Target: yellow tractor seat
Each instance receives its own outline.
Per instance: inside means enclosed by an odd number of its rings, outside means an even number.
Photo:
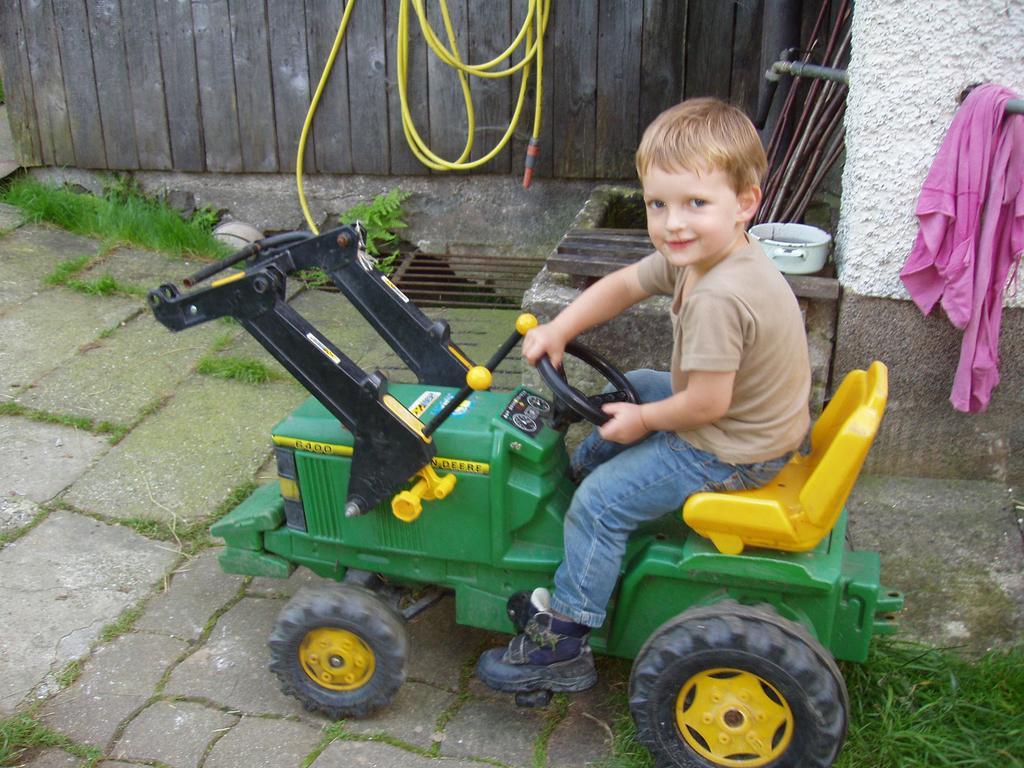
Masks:
[[[738,555],[747,546],[798,552],[813,549],[834,526],[855,483],[878,429],[887,400],[888,386],[887,367],[876,360],[867,370],[853,370],[848,374],[811,431],[811,452],[807,455],[796,454],[767,486],[756,490],[727,492],[702,492],[689,497],[683,508],[683,521],[699,534],[710,539],[719,552]]]

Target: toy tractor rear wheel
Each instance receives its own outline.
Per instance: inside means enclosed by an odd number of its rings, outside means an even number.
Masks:
[[[282,609],[270,637],[271,669],[279,677],[283,691],[298,698],[308,710],[320,712],[333,719],[364,716],[389,703],[404,681],[409,641],[402,620],[390,607],[369,592],[352,586],[326,585],[301,590]]]
[[[696,768],[826,768],[833,764],[843,743],[847,727],[848,697],[842,676],[830,655],[802,626],[779,616],[769,605],[750,607],[726,600],[713,606],[691,609],[666,622],[649,638],[635,660],[630,680],[629,700],[639,739],[655,756],[656,764]]]

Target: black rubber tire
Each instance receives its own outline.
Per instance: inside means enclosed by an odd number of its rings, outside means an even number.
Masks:
[[[299,699],[307,710],[319,712],[335,720],[348,717],[361,717],[389,704],[405,680],[408,654],[408,639],[403,620],[388,606],[371,593],[359,588],[345,585],[326,585],[301,589],[281,610],[268,642],[271,656],[270,669],[279,677],[283,692]],[[354,690],[337,690],[320,684],[306,672],[300,658],[300,648],[306,635],[316,629],[344,630],[357,636],[372,652],[374,664],[372,676]]]
[[[710,606],[691,609],[666,622],[647,640],[634,662],[629,685],[630,708],[637,730],[637,739],[653,753],[657,766],[678,766],[682,768],[720,768],[725,765],[743,765],[744,758],[716,758],[701,754],[688,743],[680,729],[675,708],[680,691],[695,675],[722,668],[750,673],[775,688],[792,710],[791,740],[780,754],[745,758],[754,764],[771,756],[760,768],[826,768],[833,765],[845,740],[849,702],[843,677],[831,656],[801,625],[783,618],[769,605],[745,606],[729,600]]]

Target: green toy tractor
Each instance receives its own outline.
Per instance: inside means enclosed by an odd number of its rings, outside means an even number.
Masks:
[[[474,366],[451,340],[446,323],[430,321],[380,273],[361,249],[359,228],[345,227],[321,236],[292,233],[261,241],[185,280],[189,287],[240,261],[245,269],[185,295],[168,283],[149,294],[155,317],[175,331],[221,316],[232,315],[314,395],[276,426],[272,434],[280,483],[263,486],[212,528],[226,543],[220,562],[227,572],[286,578],[298,564],[339,583],[302,590],[283,608],[270,638],[271,666],[287,692],[331,718],[358,717],[388,705],[404,681],[409,648],[404,622],[446,594],[453,594],[459,624],[514,633],[524,591],[549,585],[562,556],[562,519],[574,490],[564,441],[565,425],[579,415],[593,419],[602,401],[633,396],[622,373],[578,344],[570,350],[612,382],[611,394],[584,396],[551,367],[543,374],[555,398],[524,388],[511,392],[489,391],[490,373],[536,320],[522,315],[515,331],[485,366]],[[639,529],[630,541],[605,624],[589,636],[593,651],[634,660],[628,696],[640,739],[661,764],[683,766],[831,766],[844,741],[849,700],[835,659],[864,661],[872,635],[891,633],[903,597],[879,585],[879,556],[844,549],[845,513],[838,512],[834,527],[806,552],[757,548],[729,555],[674,516]],[[321,267],[418,376],[419,384],[390,384],[382,373],[363,371],[284,302],[286,275],[307,267]],[[550,691],[516,691],[518,704],[545,704]],[[817,444],[811,454],[815,467],[824,459]]]

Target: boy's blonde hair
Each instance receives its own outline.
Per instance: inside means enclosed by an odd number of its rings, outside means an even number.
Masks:
[[[673,171],[684,170],[697,173],[719,170],[726,174],[737,194],[759,185],[767,169],[767,162],[763,146],[751,121],[740,109],[715,98],[704,97],[687,100],[662,112],[645,130],[636,154],[636,167],[641,180],[651,168]]]

